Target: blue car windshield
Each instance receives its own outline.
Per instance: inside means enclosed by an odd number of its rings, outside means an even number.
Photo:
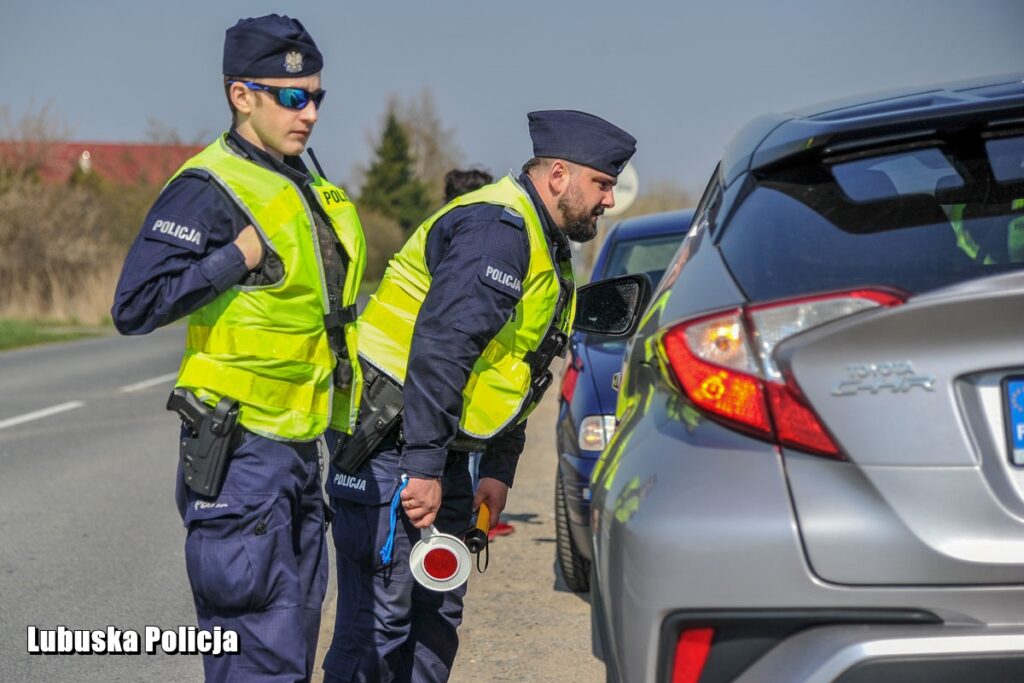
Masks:
[[[652,287],[656,286],[668,264],[677,250],[683,237],[681,233],[667,235],[653,236],[640,239],[624,240],[617,243],[608,257],[607,264],[600,278],[607,278],[636,273],[646,273],[651,280]]]
[[[760,175],[721,231],[721,250],[738,283],[752,300],[759,301],[860,286],[889,286],[914,294],[988,275],[1024,269],[1024,184],[1010,175],[976,170],[989,160],[974,147],[966,155],[939,148],[886,155],[836,164],[812,163]]]
[[[650,236],[642,238],[619,241],[613,245],[612,252],[608,255],[603,273],[595,275],[595,279],[601,279],[636,273],[644,273],[650,278],[652,289],[656,287],[669,263],[677,251],[685,233],[681,232],[676,234]],[[626,339],[586,335],[586,342],[609,350],[624,349]]]

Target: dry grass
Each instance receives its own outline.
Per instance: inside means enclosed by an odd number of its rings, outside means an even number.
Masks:
[[[157,192],[152,187],[117,188],[109,187],[96,180],[65,185],[46,185],[31,175],[0,174],[0,316],[36,320],[56,320],[95,324],[108,319],[112,297],[121,262],[131,235],[142,222],[146,207]]]

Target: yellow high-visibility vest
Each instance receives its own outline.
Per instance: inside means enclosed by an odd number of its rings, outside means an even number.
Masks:
[[[574,286],[557,320],[553,319],[559,306],[560,279],[573,283],[571,261],[554,263],[541,221],[527,193],[512,177],[508,177],[455,199],[419,226],[402,249],[390,262],[377,291],[358,320],[359,354],[400,385],[404,384],[414,327],[422,304],[431,285],[431,276],[426,264],[425,247],[430,229],[445,214],[458,207],[476,203],[487,203],[505,206],[523,217],[530,248],[529,268],[522,282],[522,296],[511,318],[488,344],[475,363],[463,392],[463,410],[460,422],[461,432],[476,439],[490,438],[512,423],[525,419],[540,398],[532,396],[529,355],[537,351],[553,325],[568,336],[576,310]]]
[[[362,380],[357,357],[355,321],[344,325],[346,349],[354,374],[349,390],[336,389],[332,374],[337,361],[329,343],[323,316],[330,311],[313,213],[300,189],[288,178],[240,156],[228,146],[224,135],[183,165],[174,176],[187,171],[206,173],[242,210],[285,267],[282,281],[255,288],[237,285],[190,315],[185,351],[176,385],[193,390],[202,400],[212,403],[227,395],[240,402],[239,422],[248,430],[275,440],[306,441],[316,438],[330,426],[349,433],[356,421]],[[354,306],[365,265],[365,240],[355,208],[341,189],[314,174],[311,187],[349,259],[340,306]]]

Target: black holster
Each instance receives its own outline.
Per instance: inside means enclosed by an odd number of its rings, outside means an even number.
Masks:
[[[178,413],[188,432],[180,441],[180,455],[186,484],[198,494],[209,497],[215,497],[219,495],[237,432],[239,407],[238,402],[225,395],[214,408],[210,408],[191,392],[182,388],[175,388],[168,400],[167,409]]]
[[[364,387],[357,425],[352,435],[339,441],[331,458],[332,464],[348,474],[354,474],[364,465],[384,438],[399,424],[404,407],[401,388],[382,372],[364,362],[363,366]]]

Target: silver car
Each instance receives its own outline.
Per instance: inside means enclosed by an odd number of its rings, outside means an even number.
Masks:
[[[699,204],[692,226],[626,352],[617,410],[619,426],[593,471],[591,594],[596,644],[612,681],[694,683],[1024,681],[1024,73],[857,99],[755,120],[731,141]]]

